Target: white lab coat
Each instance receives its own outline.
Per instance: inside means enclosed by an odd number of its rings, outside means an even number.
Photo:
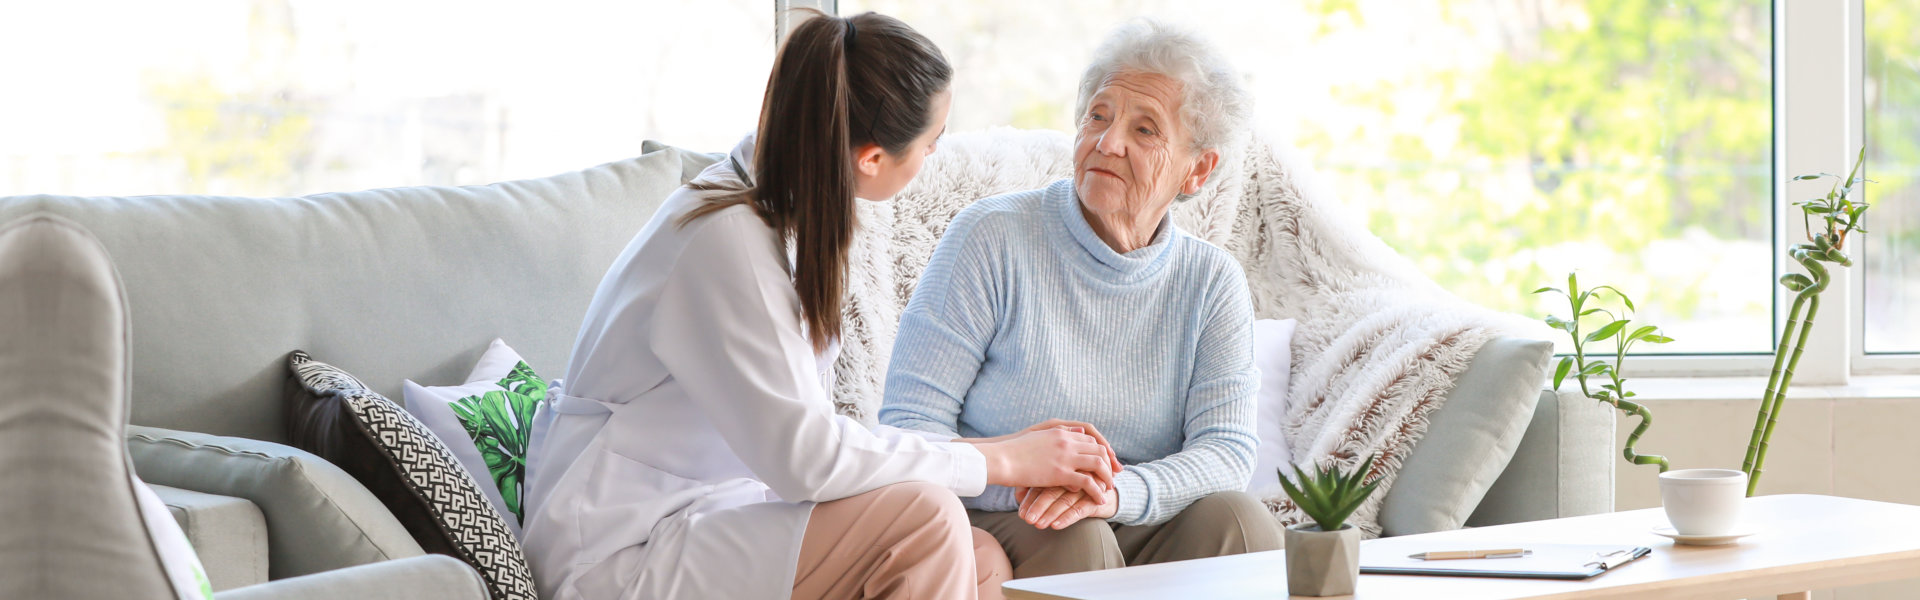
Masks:
[[[553,385],[537,419],[529,462],[529,507],[523,544],[543,599],[789,598],[797,556],[813,503],[840,499],[899,482],[922,481],[945,485],[961,496],[978,495],[985,487],[985,460],[971,445],[931,441],[918,434],[883,426],[873,431],[834,413],[822,379],[829,379],[833,352],[817,356],[805,335],[784,242],[746,206],[729,207],[679,228],[674,220],[698,203],[700,193],[683,188],[671,195],[610,268],[591,302],[564,378]],[[738,184],[732,164],[751,165],[751,138],[699,178]]]

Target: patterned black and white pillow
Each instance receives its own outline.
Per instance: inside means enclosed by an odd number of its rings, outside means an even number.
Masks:
[[[483,576],[493,600],[537,600],[537,591],[521,548],[499,513],[447,447],[430,430],[394,402],[370,390],[355,377],[327,363],[316,361],[301,350],[289,355],[289,429],[294,444],[334,462],[374,492],[402,522],[426,551],[451,555],[468,563]]]

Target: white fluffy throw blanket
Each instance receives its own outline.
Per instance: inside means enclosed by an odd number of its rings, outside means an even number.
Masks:
[[[1309,168],[1297,153],[1256,134],[1239,165],[1224,165],[1213,186],[1173,209],[1175,222],[1189,233],[1228,250],[1245,267],[1257,318],[1297,318],[1285,434],[1298,464],[1337,464],[1351,469],[1367,456],[1378,453],[1373,475],[1382,479],[1381,489],[1349,519],[1368,537],[1379,536],[1378,510],[1406,455],[1426,431],[1429,418],[1483,343],[1502,333],[1524,331],[1525,321],[1463,303],[1426,278],[1363,227],[1325,189],[1313,183]],[[840,412],[873,424],[900,314],[946,225],[965,205],[992,195],[1040,187],[1070,175],[1070,136],[1060,132],[1001,129],[947,136],[915,182],[889,203],[861,203],[862,230],[855,242],[835,391]],[[1307,517],[1282,496],[1266,499],[1283,525],[1303,522]]]

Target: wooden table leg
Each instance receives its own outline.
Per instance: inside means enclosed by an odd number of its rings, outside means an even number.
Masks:
[[[1804,591],[1802,592],[1797,592],[1777,595],[1777,600],[1811,600],[1811,591]]]

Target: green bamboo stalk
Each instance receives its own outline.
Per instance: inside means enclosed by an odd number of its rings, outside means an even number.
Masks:
[[[1750,483],[1754,466],[1762,441],[1765,424],[1775,409],[1777,393],[1782,375],[1781,367],[1790,350],[1789,343],[1800,323],[1800,318],[1806,299],[1805,295],[1797,295],[1776,348],[1773,368],[1756,417],[1756,421],[1743,462],[1742,471],[1748,473]]]
[[[1829,254],[1820,247],[1799,244],[1789,249],[1789,254],[1806,269],[1810,277],[1790,275],[1782,278],[1781,283],[1790,288],[1799,286],[1788,322],[1781,335],[1767,392],[1763,397],[1754,432],[1748,451],[1751,459],[1742,466],[1748,477],[1747,496],[1755,495],[1769,446],[1795,372],[1820,304],[1819,294],[1831,283],[1831,273],[1819,262],[1836,258],[1844,265],[1848,262],[1843,255]],[[1786,345],[1789,339],[1793,340],[1792,352],[1788,355]]]
[[[1635,449],[1639,439],[1650,427],[1653,421],[1651,413],[1645,406],[1626,399],[1625,379],[1619,366],[1623,365],[1628,351],[1632,343],[1624,326],[1617,336],[1615,367],[1610,374],[1614,385],[1616,407],[1630,416],[1638,416],[1642,421],[1629,436],[1623,447],[1623,456],[1633,465],[1657,465],[1659,472],[1664,473],[1670,469],[1670,463],[1664,455],[1638,454]]]
[[[1790,274],[1780,278],[1779,283],[1796,293],[1793,307],[1776,347],[1772,371],[1756,417],[1756,424],[1742,469],[1749,476],[1747,496],[1756,494],[1771,440],[1820,304],[1819,295],[1831,284],[1831,275],[1821,262],[1831,262],[1843,268],[1852,266],[1852,260],[1842,251],[1850,234],[1868,232],[1861,226],[1868,204],[1854,202],[1850,197],[1856,186],[1872,181],[1861,177],[1866,150],[1863,146],[1846,178],[1824,173],[1795,176],[1793,180],[1812,180],[1830,177],[1838,180],[1825,196],[1793,203],[1802,209],[1808,243],[1797,244],[1788,249],[1788,255],[1806,269],[1807,275]],[[1818,236],[1813,232],[1810,221],[1817,215],[1825,229]],[[1792,352],[1788,353],[1788,339],[1793,339]]]
[[[1623,448],[1623,455],[1631,464],[1638,465],[1656,464],[1663,473],[1670,469],[1670,464],[1667,458],[1662,455],[1642,455],[1635,452],[1634,448],[1640,438],[1650,427],[1653,421],[1650,411],[1641,404],[1625,400],[1619,400],[1617,405],[1619,409],[1631,416],[1641,417],[1641,422],[1630,434]]]
[[[1570,374],[1576,379],[1582,395],[1608,405],[1630,416],[1639,416],[1640,422],[1630,434],[1621,452],[1628,462],[1635,465],[1656,465],[1662,473],[1670,469],[1670,464],[1666,456],[1638,453],[1635,446],[1653,422],[1651,410],[1627,399],[1634,394],[1625,390],[1626,380],[1622,370],[1630,347],[1637,341],[1659,344],[1670,343],[1671,339],[1657,334],[1657,329],[1649,325],[1632,331],[1626,327],[1633,305],[1632,301],[1611,286],[1598,286],[1589,291],[1582,291],[1575,276],[1569,275],[1567,291],[1550,288],[1538,288],[1534,293],[1557,292],[1568,297],[1572,318],[1563,320],[1552,316],[1546,318],[1548,324],[1571,335],[1573,346],[1571,365],[1562,359],[1561,367],[1554,376],[1554,388],[1559,389],[1565,375]],[[1585,349],[1586,342],[1595,341],[1582,334],[1581,318],[1590,312],[1604,313],[1611,321],[1600,330],[1610,331],[1615,343],[1614,361],[1610,366],[1598,358],[1590,364]],[[1600,290],[1608,290],[1618,296],[1628,312],[1618,315],[1604,309],[1587,310],[1586,301]],[[1605,367],[1598,370],[1608,374],[1611,383],[1602,387],[1612,389],[1595,392],[1590,388],[1588,366]]]
[[[1750,498],[1756,493],[1771,436],[1777,423],[1780,412],[1784,405],[1787,391],[1802,353],[1812,321],[1819,308],[1820,300],[1817,293],[1808,296],[1808,309],[1795,343],[1795,348],[1783,373],[1781,386],[1773,401],[1773,409],[1768,415],[1767,422],[1753,466],[1749,473],[1747,494]]]
[[[1571,333],[1574,340],[1574,346],[1576,361],[1573,371],[1580,387],[1582,395],[1589,398],[1596,398],[1589,390],[1587,378],[1584,374],[1587,366],[1577,318],[1573,320],[1575,324]]]

